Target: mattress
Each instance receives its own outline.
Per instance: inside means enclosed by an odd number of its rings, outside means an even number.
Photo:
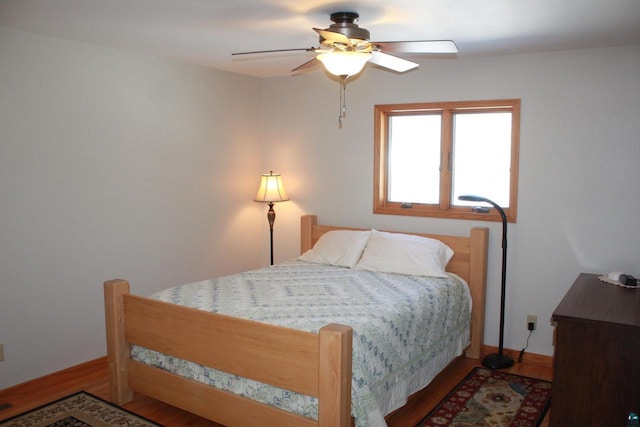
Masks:
[[[422,277],[365,271],[294,260],[273,266],[172,288],[153,294],[151,298],[208,311],[316,333],[326,324],[339,323],[353,327],[353,344],[352,413],[357,427],[385,427],[384,415],[406,404],[407,397],[423,388],[469,345],[471,301],[468,285],[458,276],[449,273],[447,278]],[[134,359],[204,383],[312,418],[317,418],[317,399],[267,385],[185,361],[134,345],[131,353]]]

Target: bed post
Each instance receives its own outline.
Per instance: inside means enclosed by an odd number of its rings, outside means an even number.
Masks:
[[[107,345],[107,353],[110,400],[118,405],[122,405],[133,400],[133,390],[129,389],[128,382],[127,362],[130,358],[130,345],[125,338],[124,307],[123,296],[130,294],[130,286],[128,282],[124,280],[117,279],[104,282],[105,312],[105,318]]]
[[[470,237],[470,254],[469,277],[470,290],[473,303],[471,326],[471,345],[465,352],[466,357],[480,360],[484,336],[485,305],[486,295],[487,259],[488,238],[489,228],[479,227],[471,228]]]
[[[351,427],[351,390],[352,368],[352,327],[336,324],[330,324],[320,329],[319,334],[319,393],[318,398],[319,404],[318,427]]]
[[[313,227],[317,225],[317,215],[303,215],[301,218],[301,243],[300,252],[301,254],[305,252],[313,247]]]

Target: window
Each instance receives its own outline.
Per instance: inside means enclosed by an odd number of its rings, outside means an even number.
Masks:
[[[485,197],[502,206],[509,222],[516,222],[519,136],[520,100],[503,100],[383,105],[375,105],[374,196],[374,213],[385,214],[439,217],[463,219],[501,220],[499,213],[486,203],[459,201],[458,196],[468,194]],[[485,213],[473,211],[474,206],[488,207],[489,211]]]

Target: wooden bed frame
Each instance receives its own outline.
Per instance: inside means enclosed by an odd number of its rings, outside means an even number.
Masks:
[[[127,281],[118,279],[104,282],[107,347],[111,401],[119,405],[131,402],[136,391],[227,426],[334,427],[351,427],[352,330],[348,325],[328,324],[317,334],[216,314],[133,295]],[[318,398],[319,412],[317,421],[239,396],[131,359],[130,351],[132,343],[203,365]],[[485,302],[488,228],[473,228],[468,237],[446,236],[410,233],[440,239],[456,252],[446,269],[466,279],[470,287],[473,303],[470,347],[465,352],[466,357],[479,359],[483,339]],[[318,225],[316,215],[306,215],[301,218],[301,252],[310,249],[322,234],[331,230],[356,228]]]

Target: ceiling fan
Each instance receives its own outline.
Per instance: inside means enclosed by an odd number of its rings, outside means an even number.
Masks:
[[[319,53],[315,58],[293,69],[292,74],[300,74],[310,70],[321,62],[330,73],[342,77],[349,77],[359,73],[368,62],[393,71],[402,73],[418,67],[418,64],[388,53],[417,53],[440,54],[453,54],[459,52],[454,42],[450,40],[402,41],[392,41],[382,42],[369,40],[371,32],[355,24],[360,15],[356,12],[335,12],[329,16],[333,23],[326,29],[313,28],[319,35],[320,47],[269,50],[233,53],[232,55],[241,55],[293,51],[305,51]]]
[[[408,53],[453,54],[459,52],[454,42],[450,40],[400,41],[390,41],[386,42],[370,41],[370,31],[355,24],[360,15],[356,12],[336,12],[329,15],[333,23],[326,29],[313,28],[319,35],[320,47],[269,50],[233,53],[232,55],[241,55],[293,51],[303,51],[319,53],[316,57],[293,69],[291,73],[295,75],[309,71],[322,63],[328,72],[341,78],[341,110],[339,118],[340,126],[346,111],[346,82],[348,78],[359,74],[367,63],[371,63],[383,68],[396,72],[402,73],[418,67],[416,63],[388,53]]]

